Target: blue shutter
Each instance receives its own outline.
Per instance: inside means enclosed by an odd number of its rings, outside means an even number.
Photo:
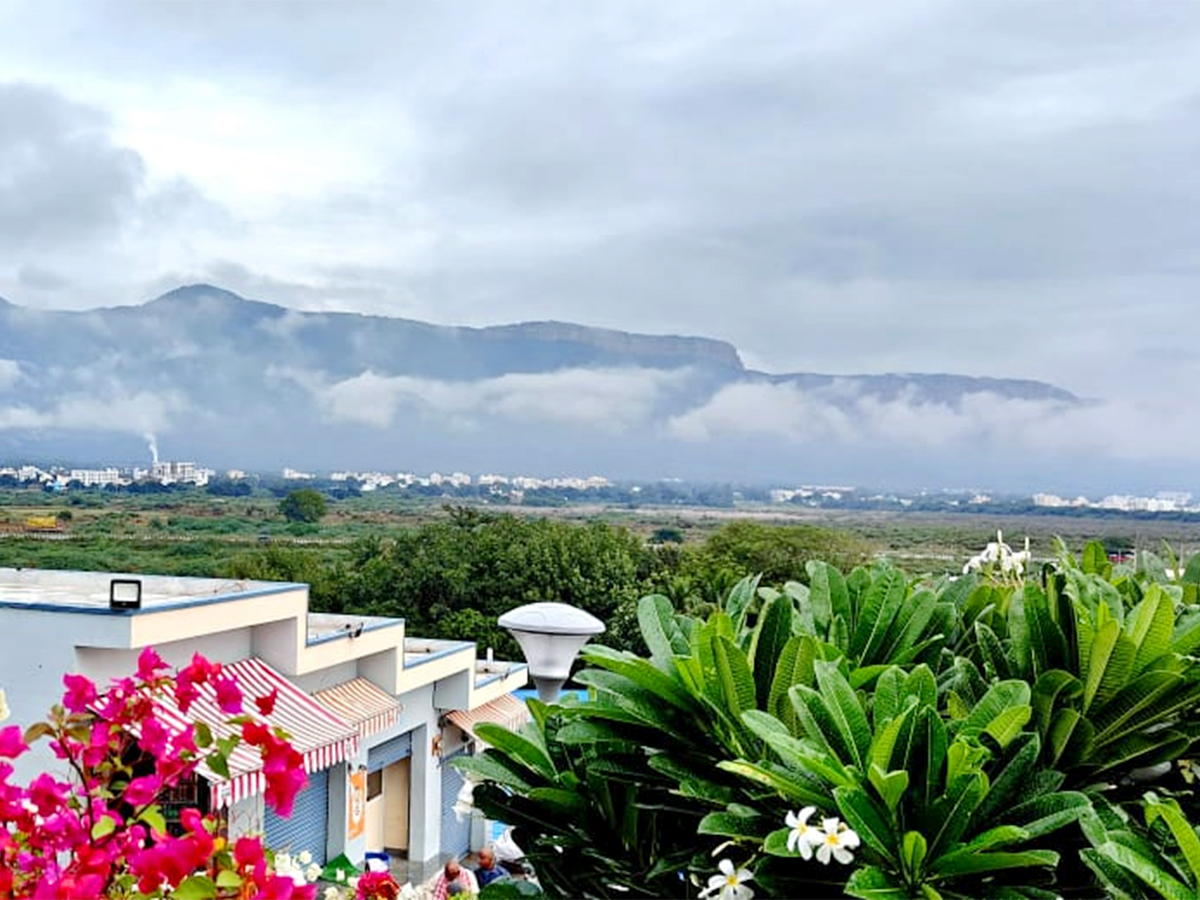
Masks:
[[[441,840],[441,852],[443,856],[463,856],[469,853],[471,818],[467,817],[460,823],[453,810],[458,793],[464,782],[464,776],[448,762],[453,759],[466,754],[461,752],[443,759],[441,783],[442,791]]]
[[[369,748],[367,768],[369,772],[375,772],[412,755],[412,733],[408,732],[374,747]]]
[[[266,811],[264,825],[266,847],[276,851],[285,850],[293,854],[308,850],[312,854],[314,862],[322,865],[326,860],[326,848],[328,828],[328,769],[309,774],[309,785],[296,796],[293,812],[288,818],[283,818],[268,807]]]

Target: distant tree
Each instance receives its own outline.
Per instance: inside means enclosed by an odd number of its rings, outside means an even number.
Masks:
[[[232,497],[243,497],[252,495],[252,487],[248,481],[242,479],[214,478],[206,486],[207,493],[213,496]]]
[[[316,523],[327,513],[327,503],[325,497],[319,492],[310,487],[291,491],[279,504],[279,511],[287,519],[292,522]]]
[[[679,544],[684,542],[684,535],[680,528],[668,526],[656,528],[650,537],[651,542],[660,544],[667,543],[674,543]]]
[[[807,582],[806,563],[813,559],[827,561],[846,572],[869,559],[873,548],[869,543],[849,533],[807,524],[780,526],[748,521],[728,523],[710,536],[703,546],[702,553],[711,568],[705,575],[711,580],[717,571],[725,569],[741,578],[747,574],[762,574],[765,584],[781,584],[790,580]]]

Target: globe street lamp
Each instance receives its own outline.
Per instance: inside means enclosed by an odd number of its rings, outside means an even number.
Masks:
[[[560,689],[570,675],[571,666],[582,647],[592,636],[605,631],[605,626],[600,620],[585,611],[564,603],[554,602],[540,602],[522,606],[509,611],[499,617],[498,624],[509,631],[520,645],[529,666],[530,673],[542,702],[551,703],[557,701]]]

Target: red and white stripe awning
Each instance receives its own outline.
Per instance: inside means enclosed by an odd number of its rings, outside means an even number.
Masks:
[[[474,738],[479,739],[474,730],[476,725],[481,722],[488,722],[500,725],[511,731],[516,731],[531,719],[525,702],[511,694],[505,694],[472,710],[454,710],[446,713],[446,719]]]
[[[367,679],[359,677],[335,686],[315,692],[313,697],[345,721],[356,725],[361,739],[397,725],[401,707],[397,699]]]
[[[236,681],[244,696],[243,714],[263,724],[283,729],[288,735],[292,746],[303,755],[305,771],[312,774],[358,754],[358,731],[289,681],[260,659],[252,658],[222,665],[223,674]],[[211,783],[213,807],[218,808],[262,792],[266,786],[261,770],[263,760],[257,748],[238,743],[228,758],[230,777],[226,779],[214,773],[202,763],[197,770]],[[155,696],[156,712],[168,728],[182,730],[191,722],[204,721],[216,739],[240,732],[240,727],[224,724],[229,715],[220,709],[211,681],[197,686],[199,695],[186,714],[180,712],[172,697],[159,694]],[[279,692],[271,715],[263,715],[252,700],[270,694],[273,689]]]

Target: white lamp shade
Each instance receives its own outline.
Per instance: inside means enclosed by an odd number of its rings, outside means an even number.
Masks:
[[[564,681],[569,677],[572,664],[582,647],[591,635],[546,634],[512,630],[512,634],[521,647],[529,666],[530,675],[535,679],[543,678]]]
[[[603,632],[606,628],[601,621],[585,611],[563,603],[543,602],[525,605],[509,611],[498,619],[498,624],[510,631],[521,647],[529,667],[529,673],[538,687],[539,695],[545,702],[552,702],[557,696],[562,684],[569,677],[572,664],[582,647],[592,636]]]

